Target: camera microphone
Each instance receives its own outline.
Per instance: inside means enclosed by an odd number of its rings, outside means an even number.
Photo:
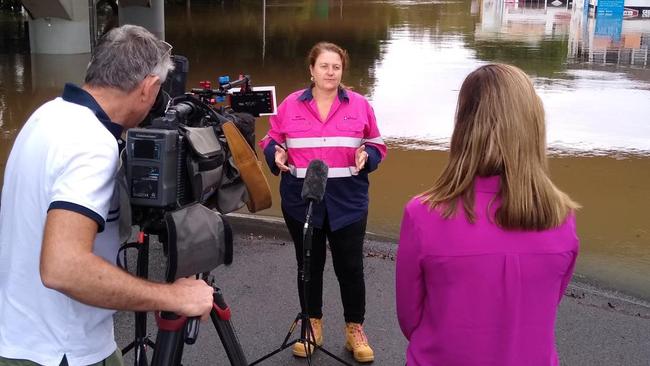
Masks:
[[[328,173],[328,166],[321,160],[316,159],[309,162],[305,177],[301,194],[302,200],[307,201],[311,200],[316,203],[320,203],[324,197]]]

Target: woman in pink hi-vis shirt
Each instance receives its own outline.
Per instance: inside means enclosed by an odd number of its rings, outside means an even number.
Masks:
[[[309,87],[292,93],[284,99],[278,108],[277,114],[269,119],[270,128],[267,134],[259,143],[272,174],[281,175],[280,190],[282,213],[294,243],[298,272],[298,290],[302,311],[309,316],[315,344],[323,345],[323,273],[326,260],[326,242],[330,250],[333,267],[339,283],[345,323],[345,345],[356,361],[365,363],[374,361],[374,354],[363,328],[366,301],[363,253],[369,198],[369,174],[377,169],[387,150],[379,131],[373,109],[365,97],[343,86],[341,80],[349,62],[347,52],[338,45],[327,42],[319,42],[312,47],[307,58],[311,80]],[[326,187],[322,201],[314,205],[310,221],[314,228],[309,270],[311,279],[305,297],[301,274],[303,270],[303,233],[308,203],[302,197],[303,185],[309,164],[318,158],[328,166]],[[293,354],[298,357],[306,357],[311,354],[313,348],[302,341],[293,345]]]
[[[397,316],[403,333],[408,340],[407,365],[548,366],[559,364],[554,337],[554,325],[558,306],[572,275],[578,251],[574,212],[579,206],[552,183],[549,177],[545,143],[545,126],[543,105],[527,75],[516,67],[500,64],[481,66],[466,78],[460,90],[448,164],[433,187],[410,201],[406,206],[402,222],[396,266]]]

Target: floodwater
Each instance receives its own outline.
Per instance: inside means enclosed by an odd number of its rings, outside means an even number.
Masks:
[[[396,239],[403,206],[409,197],[428,188],[445,164],[458,91],[465,76],[478,66],[492,62],[512,63],[524,69],[533,79],[546,108],[551,171],[554,182],[583,206],[578,215],[578,228],[582,247],[576,271],[597,284],[650,300],[650,221],[647,213],[650,206],[650,104],[650,20],[634,18],[607,19],[591,14],[579,2],[567,5],[566,0],[505,2],[501,0],[359,1],[336,0],[256,1],[196,1],[168,2],[166,10],[166,40],[174,45],[174,53],[187,56],[190,61],[189,87],[225,75],[251,74],[254,85],[275,85],[279,99],[309,83],[304,55],[315,42],[328,39],[348,49],[352,61],[343,81],[368,97],[375,109],[380,129],[390,147],[388,158],[371,177],[371,199],[369,231]],[[61,56],[30,55],[23,18],[0,14],[0,177],[14,137],[30,112],[42,102],[58,95],[65,80],[80,83],[88,55]],[[279,216],[278,178],[269,176],[274,196],[274,207],[260,214]],[[269,128],[267,118],[259,118],[256,135],[261,138]]]

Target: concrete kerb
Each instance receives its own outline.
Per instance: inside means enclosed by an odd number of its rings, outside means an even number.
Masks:
[[[580,304],[607,310],[650,320],[650,302],[643,299],[636,298],[616,290],[604,288],[576,272],[564,295],[573,298]],[[262,238],[265,237],[290,241],[291,239],[284,223],[283,219],[275,217],[237,213],[227,214],[227,219],[232,225],[236,235]],[[368,232],[366,236],[364,251],[367,257],[375,257],[387,260],[394,261],[397,247],[394,239]]]

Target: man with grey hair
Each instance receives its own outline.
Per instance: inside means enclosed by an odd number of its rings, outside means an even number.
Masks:
[[[43,105],[34,112],[18,135],[7,162],[0,211],[0,365],[122,365],[121,354],[114,339],[112,314],[117,310],[144,311],[171,311],[182,315],[207,317],[212,306],[213,289],[203,281],[183,278],[171,284],[154,283],[131,275],[114,265],[119,243],[119,191],[116,184],[120,165],[119,152],[125,143],[120,139],[123,131],[136,126],[147,115],[172,64],[170,57],[171,47],[140,26],[122,26],[111,31],[102,38],[92,54],[83,87],[66,84],[62,96]]]

